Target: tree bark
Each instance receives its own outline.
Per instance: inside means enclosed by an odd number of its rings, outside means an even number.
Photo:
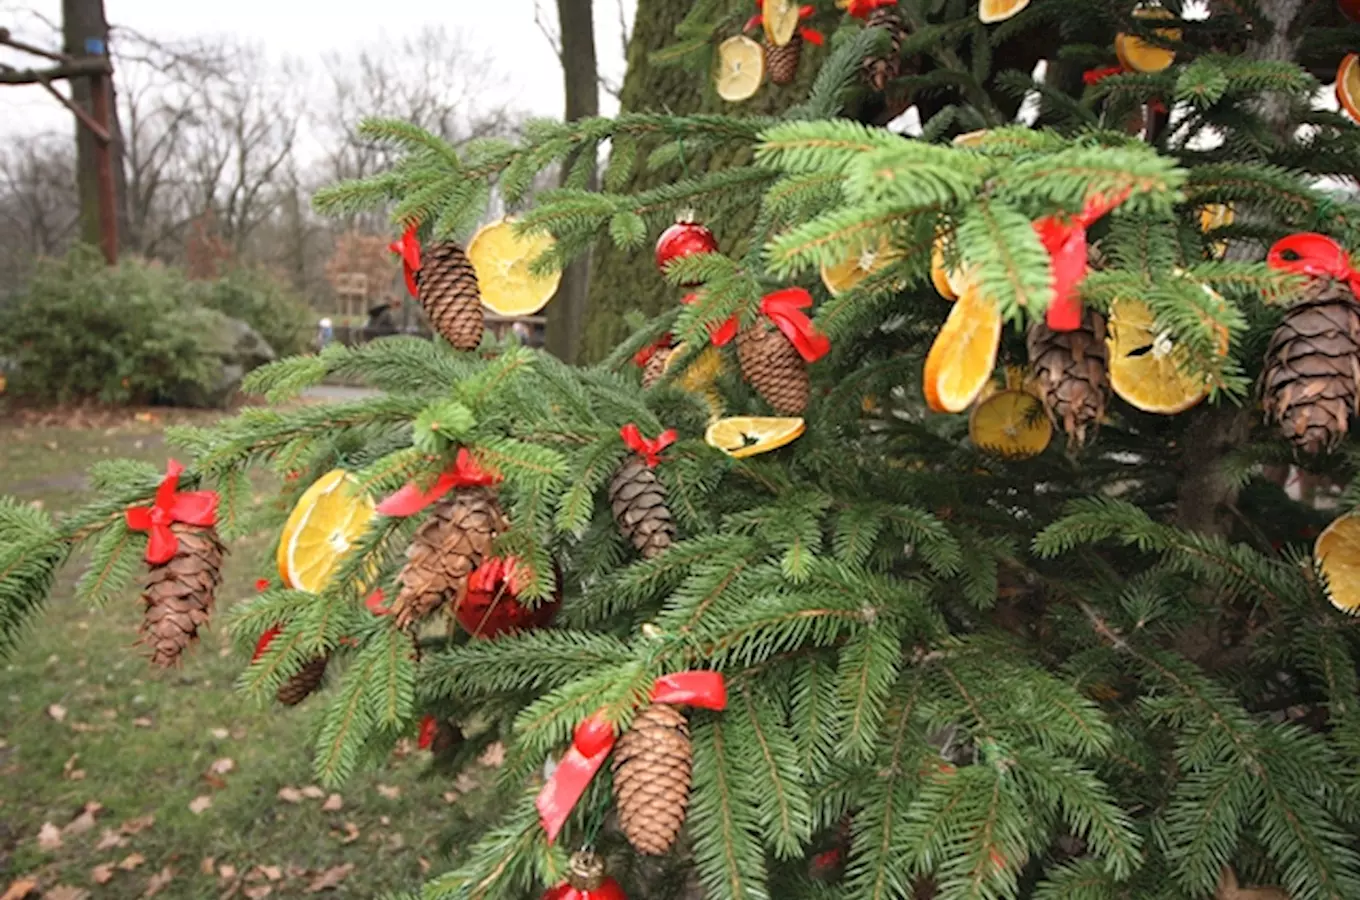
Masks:
[[[76,121],[77,168],[76,172],[80,209],[80,239],[92,245],[99,245],[101,238],[99,211],[99,185],[96,161],[97,140],[88,128]],[[93,55],[87,49],[87,41],[97,41],[108,52],[109,28],[102,0],[62,0],[64,52],[75,57]],[[107,79],[109,87],[111,153],[115,188],[118,231],[120,235],[127,234],[126,181],[123,166],[123,144],[113,77]],[[71,78],[71,98],[74,104],[88,113],[93,113],[92,78]]]
[[[598,72],[593,27],[592,0],[557,0],[561,40],[561,60],[564,76],[566,122],[599,115]],[[545,341],[546,349],[567,363],[576,363],[579,357],[588,309],[591,261],[589,256],[583,256],[565,268],[558,293],[548,308]],[[598,173],[592,160],[587,185],[591,191],[598,188]],[[566,179],[576,163],[576,158],[569,158],[563,167],[562,180]]]

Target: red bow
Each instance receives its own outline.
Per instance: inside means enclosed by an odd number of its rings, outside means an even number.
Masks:
[[[626,445],[631,449],[642,454],[648,467],[653,469],[660,461],[660,453],[676,441],[678,434],[674,429],[665,430],[655,439],[644,438],[636,424],[630,423],[621,428],[620,433]]]
[[[814,362],[826,355],[830,349],[830,340],[820,332],[802,310],[811,307],[813,300],[811,294],[803,288],[793,287],[774,292],[764,297],[761,304],[761,310],[784,334],[795,347],[806,362]]]
[[[1099,68],[1088,70],[1083,73],[1083,80],[1086,85],[1091,86],[1095,85],[1106,78],[1116,75],[1122,74],[1125,70],[1120,66],[1113,66],[1111,67]]]
[[[723,346],[730,342],[736,335],[739,328],[739,318],[734,315],[720,325],[715,326],[710,325],[708,329],[712,343],[716,346]],[[691,304],[698,299],[698,294],[692,293],[683,297],[681,302],[686,305]]]
[[[379,617],[389,615],[393,612],[392,608],[386,604],[386,600],[385,595],[382,589],[377,589],[366,598],[365,603],[366,608],[374,615]]]
[[[251,660],[252,664],[262,657],[269,647],[274,639],[281,633],[283,627],[275,625],[264,632],[258,641]]]
[[[616,741],[614,727],[597,712],[580,723],[575,730],[571,746],[539,794],[535,804],[550,844],[555,840],[574,807],[611,751]],[[693,671],[661,677],[655,681],[650,696],[650,702],[694,706],[723,711],[726,705],[726,689],[723,674],[710,671]]]
[[[1046,323],[1051,330],[1059,332],[1074,331],[1081,326],[1082,308],[1077,289],[1087,272],[1087,250],[1086,228],[1127,199],[1132,189],[1126,189],[1111,196],[1094,195],[1087,199],[1083,211],[1070,219],[1059,216],[1048,216],[1034,222],[1033,226],[1051,259],[1052,275],[1052,290],[1046,314]]]
[[[270,580],[265,578],[261,578],[256,580],[254,585],[257,592],[262,592],[268,590],[271,584]]]
[[[487,486],[498,482],[501,477],[498,473],[485,471],[478,465],[466,447],[458,451],[455,464],[444,472],[428,490],[423,490],[414,482],[409,483],[384,500],[376,509],[379,514],[394,517],[407,517],[423,510],[457,487]]]
[[[846,11],[852,16],[866,20],[870,13],[879,8],[897,5],[897,0],[851,0]]]
[[[820,45],[824,44],[824,36],[817,30],[805,27],[800,27],[799,32],[803,39],[813,44]],[[763,25],[763,13],[752,17],[743,28],[743,32]],[[799,19],[805,19],[810,17],[815,13],[814,5],[803,5],[799,11]],[[764,0],[755,0],[757,7],[763,9]]]
[[[635,365],[643,369],[657,353],[672,346],[673,336],[667,332],[651,344],[639,350],[633,357]]]
[[[126,524],[134,531],[149,531],[149,541],[145,556],[148,563],[160,565],[170,561],[178,551],[179,541],[170,526],[174,522],[206,527],[215,525],[219,497],[216,492],[206,491],[179,493],[176,489],[183,466],[171,458],[168,463],[166,476],[157,490],[153,507],[129,507],[125,513]]]
[[[388,249],[402,258],[404,275],[407,288],[412,297],[418,297],[418,289],[415,276],[422,266],[420,245],[416,235],[417,231],[417,225],[410,225],[404,233],[401,239],[390,244]]]
[[[420,727],[418,742],[418,748],[422,750],[431,749],[437,729],[437,723],[434,717],[430,715],[425,715],[422,720]]]
[[[1274,244],[1268,253],[1267,262],[1271,267],[1282,271],[1318,277],[1328,277],[1347,282],[1352,291],[1360,295],[1360,272],[1353,267],[1348,254],[1336,241],[1324,235],[1315,233],[1298,233],[1282,239]]]

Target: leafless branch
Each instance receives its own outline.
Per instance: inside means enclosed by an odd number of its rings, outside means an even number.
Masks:
[[[539,0],[534,1],[534,23],[552,48],[559,61],[563,60],[560,37],[551,27],[548,23],[549,17],[543,11]]]

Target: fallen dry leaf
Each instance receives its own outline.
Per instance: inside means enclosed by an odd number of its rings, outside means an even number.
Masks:
[[[45,851],[51,852],[61,848],[62,844],[62,837],[61,832],[56,826],[49,822],[45,822],[41,827],[37,837],[39,848]]]
[[[389,817],[385,815],[382,815],[379,820],[381,825],[387,826],[391,824],[391,821]]]
[[[146,862],[145,858],[142,854],[133,852],[118,863],[118,868],[124,871],[133,871]]]
[[[235,768],[234,760],[230,758],[224,757],[216,760],[211,764],[210,769],[211,772],[218,775],[224,775],[232,772]]]
[[[442,796],[443,800],[447,803],[452,804],[458,800],[460,795],[456,792],[452,791],[445,791]]]
[[[320,799],[326,796],[326,792],[316,785],[309,785],[301,788],[301,794],[305,797],[312,799]]]
[[[116,709],[105,709],[100,711],[100,717],[111,721],[117,719],[118,713]]]
[[[273,892],[273,887],[267,884],[263,884],[245,888],[243,891],[244,895],[251,900],[260,900],[269,896]]]
[[[133,726],[141,728],[151,728],[153,724],[152,720],[147,717],[138,717],[133,719]]]
[[[309,874],[309,870],[294,863],[289,863],[285,871],[286,877],[293,879],[297,879]]]
[[[19,879],[12,882],[8,887],[4,894],[0,896],[0,900],[22,900],[37,888],[37,882],[30,879]]]
[[[478,760],[480,764],[487,767],[498,768],[504,765],[505,757],[505,747],[501,742],[497,741],[489,745],[481,755]]]
[[[102,885],[106,884],[114,877],[114,866],[110,864],[105,864],[94,867],[90,876],[96,884]]]
[[[269,881],[278,881],[282,879],[283,875],[282,867],[276,866],[270,866],[262,865],[258,867]]]
[[[465,794],[474,791],[477,787],[477,782],[471,775],[466,772],[461,772],[455,780],[454,786],[457,791]]]
[[[279,789],[277,796],[282,800],[289,803],[299,803],[303,800],[303,795],[297,788],[286,786]]]
[[[62,829],[62,833],[66,835],[78,835],[92,830],[95,826],[95,815],[103,809],[102,804],[94,801],[86,802],[86,804],[82,812]]]
[[[341,844],[349,844],[359,839],[361,833],[353,821],[346,821],[343,826],[344,832],[342,836],[339,832],[333,830],[332,833],[338,836]]]
[[[67,709],[63,706],[59,704],[51,704],[47,709],[47,714],[54,720],[58,722],[63,722],[67,715]]]
[[[418,858],[418,863],[422,873],[428,873],[431,868],[431,862],[423,856]]]
[[[170,867],[165,867],[158,873],[151,876],[148,882],[146,890],[142,895],[143,898],[149,898],[154,896],[173,880],[174,872]]]
[[[44,900],[86,900],[91,896],[89,891],[84,889],[65,885],[58,885],[45,891],[43,895]]]
[[[394,851],[401,850],[405,845],[405,840],[403,835],[399,832],[395,832],[388,836],[388,844],[390,849]]]
[[[196,815],[200,815],[212,806],[213,801],[211,796],[207,795],[200,795],[192,800],[188,805],[189,810]]]
[[[321,808],[323,811],[332,812],[341,810],[343,807],[343,798],[337,793],[332,793],[326,799]]]
[[[218,874],[222,880],[230,880],[236,877],[237,873],[236,867],[230,864],[223,864],[218,867]]]
[[[305,889],[305,893],[316,893],[337,888],[353,871],[355,867],[353,863],[346,864],[326,869],[314,878]]]
[[[214,874],[216,869],[214,857],[205,857],[201,860],[200,867],[200,871],[202,874],[210,876]]]
[[[209,787],[215,790],[224,790],[227,786],[227,780],[210,772],[205,772],[201,778],[207,783]]]
[[[129,843],[128,838],[113,829],[105,828],[102,832],[95,849],[99,851],[124,847]]]
[[[152,826],[155,821],[154,813],[127,820],[120,825],[120,831],[126,835],[134,835]]]
[[[386,798],[395,800],[400,797],[401,789],[399,786],[393,786],[378,784],[377,789],[379,794]]]
[[[229,735],[229,731],[224,728],[215,728],[210,731],[213,737],[218,740],[223,740],[227,739]]]

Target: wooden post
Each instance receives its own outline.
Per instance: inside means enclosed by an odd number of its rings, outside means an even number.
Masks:
[[[95,121],[102,130],[102,134],[96,133],[95,159],[99,196],[99,210],[101,245],[107,264],[111,266],[118,264],[118,234],[117,197],[113,168],[112,137],[112,121],[110,99],[110,80],[107,76],[100,74],[91,77],[92,101],[92,113]]]

